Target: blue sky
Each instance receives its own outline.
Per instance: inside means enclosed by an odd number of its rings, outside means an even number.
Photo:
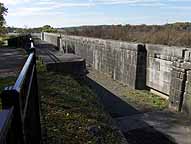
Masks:
[[[0,0],[2,2],[8,7],[9,11],[8,15],[6,16],[7,26],[28,27],[35,27],[42,26],[46,24],[56,27],[64,27],[86,25],[116,24],[162,24],[176,22],[191,22],[191,0]]]

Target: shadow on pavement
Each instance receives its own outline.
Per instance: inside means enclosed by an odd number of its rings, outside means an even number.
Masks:
[[[98,97],[98,98],[103,105],[105,110],[110,114],[113,119],[122,117],[135,115],[137,114],[141,114],[141,112],[136,109],[120,98],[112,93],[95,81],[91,79],[88,77],[86,77],[86,81],[89,87],[95,92]],[[151,126],[146,123],[147,122],[142,121],[140,122],[139,120],[139,124],[136,125],[136,122],[133,122],[135,128],[134,129],[124,130],[124,127],[122,131],[126,139],[129,144],[176,144],[175,140],[173,138],[158,131]],[[119,127],[121,127],[124,125],[119,123]]]

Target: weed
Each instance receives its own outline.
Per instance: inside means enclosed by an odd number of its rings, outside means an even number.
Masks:
[[[41,57],[37,57],[37,62],[36,60],[37,66],[37,72],[40,73],[46,72],[47,70],[46,66],[43,61]]]

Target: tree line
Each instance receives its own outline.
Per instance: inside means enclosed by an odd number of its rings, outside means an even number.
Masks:
[[[170,45],[180,46],[191,47],[191,23],[185,22],[187,23],[182,23],[181,22],[177,23],[161,25],[110,25],[90,26],[75,27],[71,28],[65,28],[61,31],[65,34],[81,36],[93,37],[97,38],[118,40],[132,42],[148,43],[157,44]]]
[[[124,25],[110,25],[88,26],[75,27],[65,28],[54,28],[49,25],[46,25],[42,27],[34,28],[17,28],[7,27],[7,31],[9,32],[24,33],[35,33],[46,32],[57,33],[61,33],[69,35],[73,35],[91,37],[106,39],[110,39],[124,41],[133,42],[146,43],[159,44],[172,46],[173,45],[178,46],[191,47],[191,23],[186,22],[186,23],[177,22],[177,23],[161,25],[128,25],[130,24]]]
[[[56,28],[54,28],[49,25],[43,25],[45,26],[34,28],[21,28],[11,27],[7,27],[7,32],[12,33],[36,33],[47,32],[54,33],[58,32]]]

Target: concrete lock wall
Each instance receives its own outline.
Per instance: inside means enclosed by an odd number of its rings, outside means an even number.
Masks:
[[[171,76],[173,60],[174,61],[178,59],[183,59],[183,53],[185,48],[176,47],[172,47],[161,45],[156,45],[148,44],[146,45],[147,53],[147,80],[146,82],[147,86],[153,89],[163,93],[163,94],[168,96],[170,94],[170,90]]]
[[[144,89],[149,88],[156,92],[166,96],[170,98],[170,106],[178,111],[184,111],[191,114],[191,77],[191,52],[188,48],[180,47],[146,44],[147,45],[141,44],[133,43],[110,40],[106,40],[100,39],[83,37],[75,36],[71,36],[45,33],[41,36],[45,39],[44,40],[57,46],[60,47],[59,49],[67,53],[74,53],[86,59],[86,63],[93,68],[110,76],[114,79],[132,88],[139,89]]]
[[[76,54],[81,56],[86,59],[86,63],[91,66],[95,69],[106,74],[111,76],[114,80],[117,80],[124,84],[125,84],[132,88],[144,89],[146,81],[145,76],[146,72],[142,72],[147,70],[146,69],[146,50],[144,46],[145,45],[123,42],[116,41],[110,40],[106,40],[90,38],[83,37],[69,36],[62,36],[63,44],[68,50],[66,51],[75,51]]]
[[[188,70],[187,72],[187,76],[186,87],[185,92],[183,98],[183,104],[182,111],[186,112],[187,113],[191,116],[191,70]]]
[[[60,46],[60,41],[59,43],[60,35],[59,34],[47,33],[43,33],[42,37],[41,35],[42,39],[42,40],[46,41],[51,44],[52,44],[56,47],[59,48]]]

